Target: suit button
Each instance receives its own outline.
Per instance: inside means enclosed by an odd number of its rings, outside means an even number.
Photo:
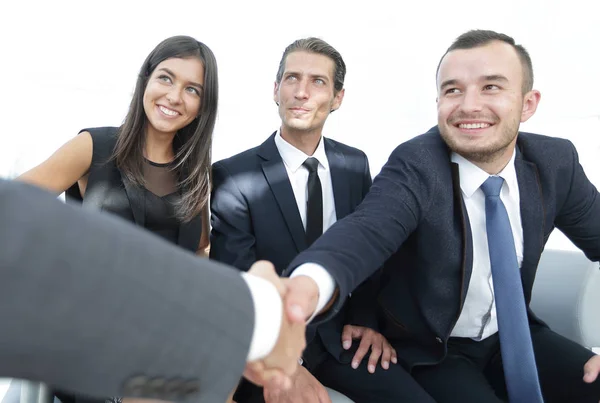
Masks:
[[[175,378],[177,379],[172,379],[166,382],[165,389],[165,397],[169,397],[173,400],[177,400],[181,397],[182,393],[183,384],[183,380],[179,379]]]
[[[436,341],[440,344],[444,343],[443,342],[443,341],[440,337],[436,337]]]
[[[198,381],[192,380],[194,381],[189,381],[184,384],[183,388],[183,392],[184,396],[187,396],[199,393],[200,389],[200,386]]]
[[[160,397],[165,396],[166,390],[166,380],[163,378],[152,378],[154,379],[150,380],[147,386],[151,393],[155,396],[156,396]]]
[[[123,394],[127,396],[137,396],[141,395],[143,391],[146,386],[148,381],[147,377],[143,376],[135,376],[126,381],[123,387]]]

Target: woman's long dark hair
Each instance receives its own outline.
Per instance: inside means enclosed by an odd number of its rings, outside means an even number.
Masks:
[[[145,129],[148,121],[144,110],[143,101],[144,93],[150,76],[157,66],[166,59],[198,57],[204,65],[204,86],[199,116],[188,125],[177,132],[173,142],[175,157],[173,167],[179,178],[178,187],[181,191],[182,197],[176,211],[179,218],[184,221],[188,221],[201,212],[208,201],[210,190],[210,178],[212,135],[216,119],[218,99],[218,76],[216,60],[213,53],[205,44],[187,36],[175,36],[162,41],[147,57],[141,68],[127,116],[119,130],[116,144],[113,155],[117,165],[127,179],[139,185],[144,185],[143,170],[145,142]]]

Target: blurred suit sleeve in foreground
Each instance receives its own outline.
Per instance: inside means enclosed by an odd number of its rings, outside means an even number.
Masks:
[[[52,386],[92,396],[139,396],[164,400],[206,402],[224,401],[237,383],[245,365],[254,325],[253,304],[249,289],[237,270],[200,258],[114,217],[63,204],[52,195],[25,184],[0,180],[0,376],[42,381]]]

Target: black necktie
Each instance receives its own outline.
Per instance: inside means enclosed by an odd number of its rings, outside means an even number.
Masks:
[[[310,157],[302,164],[308,169],[309,173],[307,185],[308,193],[306,223],[306,236],[308,247],[323,233],[323,206],[321,182],[318,176],[318,167],[319,163],[316,158]]]

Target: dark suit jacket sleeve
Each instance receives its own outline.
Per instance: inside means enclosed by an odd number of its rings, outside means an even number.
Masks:
[[[555,222],[556,226],[578,247],[585,253],[588,258],[594,261],[600,261],[600,196],[598,191],[586,176],[578,158],[577,152],[573,144],[569,142],[572,150],[572,169],[570,187],[564,203],[559,209]]]
[[[378,271],[364,282],[354,291],[349,299],[346,319],[345,324],[367,327],[375,330],[379,330],[379,328],[376,314],[377,310],[377,297],[380,286],[380,272]],[[369,166],[368,157],[364,155],[365,166],[363,174],[363,186],[362,199],[366,196],[372,184],[372,179]]]
[[[379,331],[378,317],[377,314],[378,306],[377,299],[380,288],[380,284],[381,270],[379,270],[372,275],[355,290],[350,297],[348,303],[348,311],[346,317],[345,324],[360,326],[370,328]]]
[[[62,203],[48,193],[25,184],[0,180],[0,324],[0,377],[22,378],[45,382],[55,387],[90,396],[141,396],[155,399],[210,402],[224,401],[236,384],[242,372],[252,336],[254,316],[252,299],[248,287],[237,271],[195,256],[113,216]],[[175,394],[166,394],[165,389],[171,389]]]
[[[340,297],[326,314],[315,318],[315,321],[327,320],[339,311],[345,300],[345,296],[380,268],[416,228],[422,214],[435,194],[437,182],[432,178],[423,177],[428,173],[427,167],[421,166],[432,157],[422,155],[430,151],[413,143],[404,143],[394,150],[381,172],[375,179],[369,192],[355,212],[337,222],[308,249],[297,256],[288,267],[286,275],[301,264],[311,262],[322,265],[332,276],[339,288]]]
[[[211,197],[211,225],[212,223],[210,258],[234,266],[241,270],[247,271],[256,260],[255,249],[255,238],[253,234],[250,214],[247,203],[234,179],[227,170],[225,166],[217,162],[213,166],[213,191]]]
[[[364,158],[365,162],[365,166],[363,174],[363,195],[362,193],[363,199],[367,195],[372,185],[372,178],[369,165],[368,158],[365,153]]]

